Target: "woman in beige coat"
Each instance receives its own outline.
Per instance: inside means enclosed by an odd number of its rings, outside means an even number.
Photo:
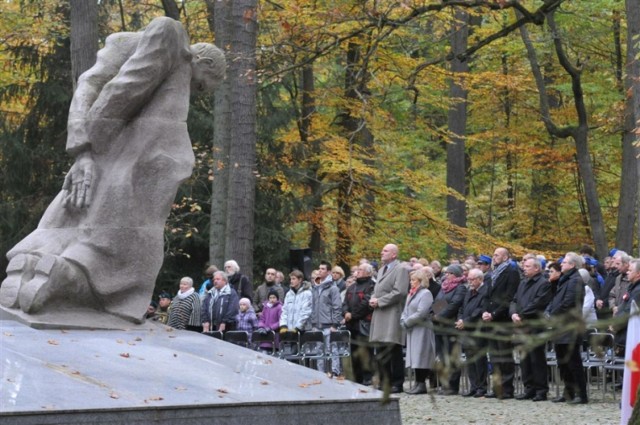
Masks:
[[[410,289],[406,304],[400,320],[402,328],[406,330],[406,349],[405,366],[414,369],[416,378],[416,385],[406,392],[408,394],[427,394],[426,380],[435,360],[435,338],[429,314],[433,299],[431,292],[427,289],[429,285],[429,281],[432,276],[428,270],[422,269],[410,273]]]

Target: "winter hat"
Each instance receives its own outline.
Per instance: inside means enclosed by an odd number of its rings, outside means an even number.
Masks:
[[[463,270],[461,266],[456,264],[451,265],[447,266],[446,271],[451,274],[452,274],[457,277],[459,277],[463,275]]]
[[[276,296],[276,297],[279,301],[279,295],[277,290],[273,289],[271,289],[268,293],[268,297],[266,298],[268,298],[272,295]]]

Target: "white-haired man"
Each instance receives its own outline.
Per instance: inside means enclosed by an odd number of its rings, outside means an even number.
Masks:
[[[622,298],[623,300],[616,312],[616,318],[627,318],[624,322],[615,326],[615,340],[617,347],[617,351],[624,355],[624,348],[626,345],[627,327],[628,321],[631,311],[631,304],[633,300],[640,308],[640,259],[632,259],[629,263],[627,274],[627,276],[629,283],[626,293]]]
[[[386,244],[381,251],[381,265],[373,294],[370,299],[370,306],[374,309],[372,317],[370,332],[370,341],[376,345],[376,356],[382,385],[390,387],[390,393],[399,393],[403,392],[404,374],[404,365],[402,347],[404,334],[400,325],[400,319],[408,292],[409,284],[409,270],[398,261],[398,247],[393,244]]]
[[[253,287],[248,277],[240,273],[240,268],[238,264],[235,260],[227,260],[224,265],[224,270],[228,278],[228,282],[237,293],[240,298],[247,298],[251,300],[253,299]]]
[[[562,274],[559,280],[556,292],[545,312],[545,316],[550,319],[557,335],[554,339],[556,355],[561,377],[566,385],[562,396],[553,399],[552,402],[567,402],[571,404],[584,404],[588,403],[585,375],[583,370],[580,349],[582,342],[582,336],[575,324],[581,322],[583,316],[582,309],[584,297],[584,284],[578,270],[583,264],[583,258],[574,252],[568,252],[564,257],[561,263],[561,270]]]
[[[487,340],[478,334],[482,327],[482,322],[481,318],[484,311],[484,305],[487,293],[488,286],[484,284],[484,274],[478,267],[470,270],[468,276],[469,290],[465,295],[463,303],[458,312],[455,328],[459,330],[464,330],[466,334],[462,338],[462,344],[465,350],[470,387],[469,391],[462,395],[466,397],[473,397],[477,398],[485,396],[487,391],[487,363],[486,348]]]
[[[614,316],[616,315],[619,307],[622,303],[623,296],[627,293],[627,289],[630,283],[627,276],[631,259],[629,255],[622,251],[617,251],[614,256],[613,265],[619,272],[619,275],[616,279],[615,283],[608,296],[608,302]]]

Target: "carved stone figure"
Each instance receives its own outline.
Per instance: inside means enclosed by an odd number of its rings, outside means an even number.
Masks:
[[[156,18],[144,31],[137,33],[116,33],[107,38],[105,47],[99,52],[96,64],[81,76],[71,104],[68,123],[67,150],[75,159],[61,191],[49,206],[36,229],[7,253],[8,260],[7,277],[0,288],[0,304],[6,309],[35,315],[77,308],[105,312],[135,323],[142,323],[163,258],[163,229],[179,184],[191,175],[194,159],[186,125],[190,91],[212,91],[223,79],[226,65],[223,53],[213,45],[201,42],[190,47],[187,34],[180,23],[169,18]]]

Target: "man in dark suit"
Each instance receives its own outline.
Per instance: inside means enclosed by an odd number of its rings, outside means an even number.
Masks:
[[[513,398],[514,392],[513,382],[515,366],[513,356],[513,346],[511,342],[511,330],[509,312],[509,308],[520,281],[520,277],[517,267],[510,262],[510,255],[507,249],[500,247],[495,250],[492,258],[494,269],[492,273],[492,281],[489,289],[482,319],[485,324],[486,328],[493,337],[489,342],[489,351],[495,379],[493,380],[494,392],[491,396],[501,399]]]
[[[542,323],[544,312],[552,297],[551,286],[542,273],[541,261],[534,257],[524,260],[523,269],[525,280],[519,285],[510,308],[510,316],[514,324],[516,334],[523,337],[522,345],[524,355],[521,359],[520,364],[524,389],[524,393],[515,398],[520,400],[546,401],[548,392],[547,371],[545,341],[536,340],[538,334],[543,331],[545,327]]]
[[[369,303],[373,310],[370,332],[370,341],[376,348],[376,358],[380,374],[380,382],[383,387],[390,386],[390,393],[399,393],[403,392],[404,374],[404,365],[402,349],[403,339],[403,334],[400,324],[400,319],[408,293],[409,283],[409,269],[398,261],[398,247],[393,244],[386,244],[381,252],[381,268],[378,273],[377,281]]]
[[[486,339],[479,335],[481,331],[481,319],[484,309],[484,304],[488,286],[483,284],[483,272],[479,269],[471,269],[468,274],[469,291],[466,293],[464,301],[458,313],[458,319],[455,325],[456,329],[466,331],[468,334],[463,336],[463,346],[466,357],[468,374],[470,383],[470,391],[461,395],[468,397],[482,397],[486,395],[487,389],[487,370]]]
[[[565,386],[563,395],[552,400],[552,402],[567,402],[571,404],[584,404],[588,403],[585,375],[583,370],[580,349],[582,342],[581,330],[575,325],[583,322],[582,309],[584,298],[584,282],[577,271],[583,266],[583,258],[573,252],[568,252],[561,262],[562,275],[559,280],[557,289],[552,300],[545,311],[545,317],[549,318],[556,334],[554,338],[555,348],[559,371]]]

